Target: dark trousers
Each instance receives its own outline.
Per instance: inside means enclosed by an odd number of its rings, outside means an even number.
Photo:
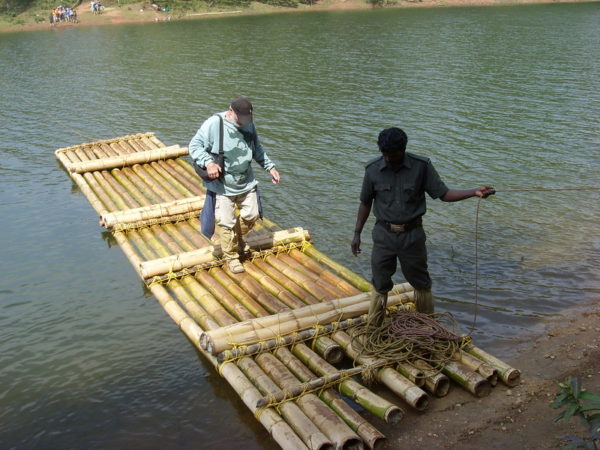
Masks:
[[[432,282],[428,272],[427,259],[426,238],[424,229],[420,226],[409,231],[398,233],[391,232],[378,222],[373,229],[372,235],[373,241],[373,247],[371,259],[372,269],[372,284],[377,292],[384,294],[390,291],[393,286],[392,277],[396,271],[398,260],[405,279],[417,290],[431,289]]]

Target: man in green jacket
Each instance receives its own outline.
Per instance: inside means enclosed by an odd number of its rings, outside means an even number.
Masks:
[[[254,159],[261,167],[270,173],[274,184],[280,183],[280,176],[273,163],[268,157],[258,138],[253,120],[253,108],[251,103],[246,97],[237,97],[231,103],[227,111],[212,116],[204,122],[189,144],[189,153],[197,166],[206,170],[209,180],[204,182],[207,192],[207,199],[214,198],[214,219],[220,228],[220,239],[224,257],[228,260],[228,268],[235,273],[240,273],[245,270],[239,259],[239,251],[245,247],[242,236],[250,231],[259,217],[259,203],[256,189],[258,182],[254,177],[251,164]],[[216,162],[219,152],[219,141],[221,122],[223,127],[224,168]],[[239,219],[235,214],[236,205],[239,209]],[[205,208],[211,207],[205,203]]]
[[[485,198],[495,192],[492,186],[484,186],[467,190],[449,189],[442,180],[428,158],[406,152],[407,134],[398,127],[382,130],[378,138],[378,145],[382,155],[367,164],[363,181],[354,235],[351,246],[352,252],[356,257],[360,252],[360,235],[373,206],[376,223],[372,232],[373,246],[371,262],[372,268],[372,282],[374,289],[369,316],[376,325],[380,325],[384,316],[388,293],[393,287],[392,277],[396,270],[396,261],[398,258],[404,278],[414,287],[416,308],[419,312],[433,314],[434,308],[431,290],[432,282],[428,272],[427,263],[426,237],[422,225],[422,217],[426,211],[425,192],[433,199],[439,198],[446,202],[455,202],[476,196]]]

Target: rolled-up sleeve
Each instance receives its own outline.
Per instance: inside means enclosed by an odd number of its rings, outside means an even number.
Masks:
[[[189,147],[189,153],[192,159],[201,167],[206,167],[207,164],[214,161],[214,157],[212,155],[215,145],[215,141],[214,137],[218,131],[216,128],[218,125],[218,117],[211,117],[205,121],[190,142]]]

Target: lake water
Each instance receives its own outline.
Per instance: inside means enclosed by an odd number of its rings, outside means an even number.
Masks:
[[[0,35],[0,419],[0,448],[271,448],[269,437],[230,388],[203,360],[142,285],[122,253],[97,224],[95,212],[54,159],[55,148],[151,130],[167,145],[186,145],[206,116],[226,108],[229,99],[241,93],[253,99],[259,134],[282,175],[282,184],[274,187],[261,177],[266,215],[284,227],[301,226],[309,229],[318,248],[369,279],[370,236],[365,231],[362,256],[353,258],[350,248],[364,163],[377,155],[376,136],[383,127],[400,126],[409,134],[409,151],[430,157],[449,186],[468,189],[487,182],[500,189],[598,186],[600,176],[600,3],[505,7],[387,10],[286,14],[96,28],[76,28]],[[482,203],[479,215],[479,301],[475,339],[479,345],[504,358],[514,355],[516,343],[531,336],[537,324],[599,297],[600,218],[598,191],[502,192]],[[431,268],[438,309],[451,311],[465,328],[473,322],[475,291],[475,199],[453,204],[430,200],[426,218]]]

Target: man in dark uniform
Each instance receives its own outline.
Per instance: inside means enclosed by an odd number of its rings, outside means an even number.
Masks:
[[[372,234],[373,241],[372,262],[372,282],[374,289],[369,315],[369,319],[378,326],[383,321],[388,293],[393,287],[392,276],[396,270],[396,258],[400,261],[401,270],[405,278],[415,289],[415,300],[417,311],[431,315],[434,311],[431,289],[432,282],[427,267],[426,236],[422,226],[422,217],[426,211],[425,192],[433,199],[439,198],[446,202],[455,202],[476,196],[484,198],[496,192],[492,186],[482,186],[474,189],[464,190],[449,189],[442,180],[428,158],[405,152],[407,143],[407,136],[403,130],[394,127],[382,130],[378,138],[378,145],[382,155],[366,164],[354,235],[351,246],[353,254],[357,256],[360,252],[360,235],[373,205],[376,222]]]

